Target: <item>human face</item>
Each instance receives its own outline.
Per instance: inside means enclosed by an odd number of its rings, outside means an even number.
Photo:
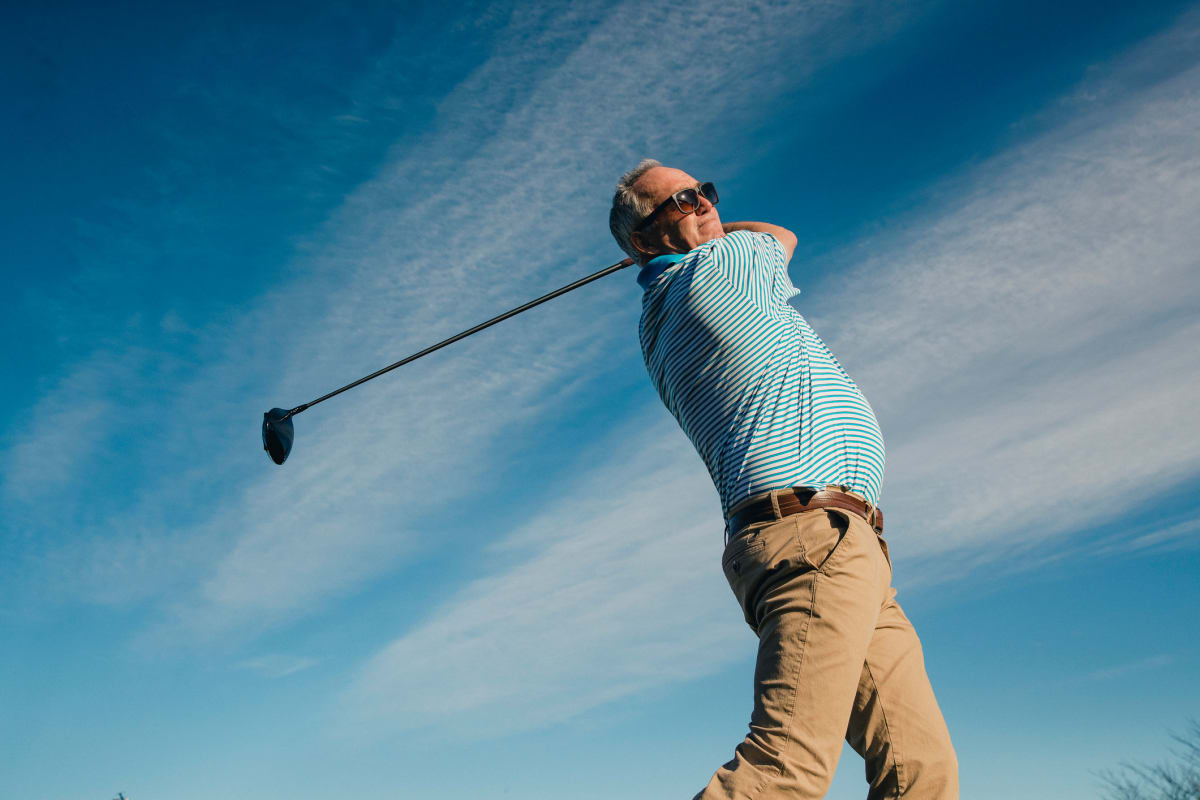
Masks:
[[[685,253],[706,242],[724,235],[718,212],[709,200],[701,195],[697,211],[684,215],[669,201],[650,226],[632,234],[631,240],[636,247],[649,256],[667,253]],[[700,182],[681,170],[665,167],[654,167],[641,176],[634,185],[634,189],[652,198],[655,208],[682,189],[696,187]]]

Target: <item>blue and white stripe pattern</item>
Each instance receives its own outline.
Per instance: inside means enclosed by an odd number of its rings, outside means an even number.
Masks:
[[[639,336],[647,369],[660,396],[701,455],[718,490],[725,515],[742,499],[774,489],[796,486],[846,485],[876,504],[883,478],[885,455],[881,433],[871,406],[831,352],[788,300],[800,293],[788,277],[783,246],[770,234],[736,230],[684,254],[656,257],[643,268],[638,279],[645,290]]]

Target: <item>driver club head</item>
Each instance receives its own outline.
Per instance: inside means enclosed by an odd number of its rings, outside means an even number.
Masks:
[[[276,465],[282,465],[289,455],[294,439],[294,431],[292,419],[287,416],[289,410],[274,408],[264,414],[262,433],[264,448]]]

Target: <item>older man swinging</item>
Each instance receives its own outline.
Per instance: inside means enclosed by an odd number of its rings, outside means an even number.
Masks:
[[[748,623],[759,639],[750,732],[697,798],[821,798],[827,793],[845,739],[865,759],[870,798],[958,798],[957,763],[948,732],[928,679],[917,633],[896,602],[878,498],[884,470],[884,445],[876,418],[864,395],[789,300],[799,294],[786,270],[798,239],[785,228],[758,222],[720,223],[715,186],[647,159],[619,180],[610,215],[610,228],[619,245],[642,266],[638,280],[644,291],[640,338],[647,369],[662,399],[703,458],[719,494],[727,525],[723,569]]]

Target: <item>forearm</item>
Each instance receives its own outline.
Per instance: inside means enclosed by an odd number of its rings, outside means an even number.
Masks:
[[[795,248],[798,242],[797,236],[789,230],[780,226],[762,222],[745,221],[739,222],[724,223],[723,228],[726,233],[737,230],[745,230],[770,234],[779,241],[785,252],[785,260],[790,262]]]

